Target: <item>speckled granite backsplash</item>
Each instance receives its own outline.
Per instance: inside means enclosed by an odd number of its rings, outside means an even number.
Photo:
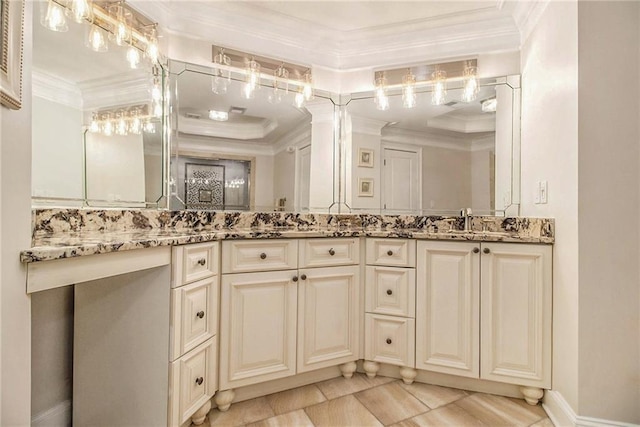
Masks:
[[[70,233],[160,230],[193,230],[198,231],[236,229],[276,230],[281,229],[306,230],[398,231],[423,230],[429,232],[445,232],[452,229],[457,230],[464,230],[464,219],[460,217],[359,214],[308,214],[276,212],[262,213],[234,212],[137,210],[133,209],[122,210],[116,209],[91,210],[87,209],[35,209],[32,213],[33,238],[49,235]],[[507,232],[516,233],[523,237],[554,238],[554,220],[546,218],[504,217],[472,217],[471,229],[476,231]]]

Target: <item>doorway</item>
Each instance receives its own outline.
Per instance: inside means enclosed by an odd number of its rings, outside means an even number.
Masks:
[[[409,147],[405,148],[387,147],[383,147],[382,181],[383,181],[381,200],[382,210],[388,213],[417,213],[421,207],[421,149]]]

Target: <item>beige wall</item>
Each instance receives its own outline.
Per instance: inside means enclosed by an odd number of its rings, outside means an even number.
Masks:
[[[494,181],[493,174],[495,169],[494,158],[494,150],[479,150],[471,152],[471,202],[469,206],[473,207],[475,214],[491,214],[492,204],[492,196],[494,193]]]
[[[31,374],[30,370],[31,350],[31,317],[30,297],[25,293],[26,279],[26,269],[19,259],[18,253],[31,245],[31,120],[32,114],[31,91],[31,69],[32,33],[31,29],[33,2],[25,2],[24,48],[22,94],[22,109],[15,111],[0,107],[0,205],[1,211],[0,220],[1,252],[0,263],[0,426],[24,426],[30,424],[30,397]]]
[[[296,156],[295,152],[288,152],[285,149],[274,156],[274,199],[282,198],[286,198],[285,209],[287,211],[291,211],[294,209],[295,187],[295,182],[296,178],[295,173],[295,162]]]
[[[423,210],[449,210],[456,212],[463,208],[471,206],[471,152],[466,151],[424,146],[422,150],[422,193]]]
[[[579,123],[578,128],[579,147],[578,154],[579,178],[578,186],[579,262],[579,365],[579,415],[640,424],[640,277],[638,263],[640,256],[640,200],[640,137],[638,119],[640,115],[639,64],[640,3],[634,2],[578,2]],[[617,215],[616,231],[603,218]]]
[[[578,71],[577,6],[575,2],[550,2],[535,28],[523,45],[521,54],[522,66],[522,92],[521,191],[522,195],[521,216],[555,217],[557,239],[554,246],[553,273],[553,389],[559,391],[575,411],[578,407],[578,278],[578,134],[578,100],[577,85]],[[548,204],[534,205],[534,191],[537,182],[543,180],[548,182]]]

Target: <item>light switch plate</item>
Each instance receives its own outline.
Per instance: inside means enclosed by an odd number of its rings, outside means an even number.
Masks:
[[[540,184],[539,188],[540,198],[540,203],[545,205],[548,201],[548,185],[547,181],[541,181]]]

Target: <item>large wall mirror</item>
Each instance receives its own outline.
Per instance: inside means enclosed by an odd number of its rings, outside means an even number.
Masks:
[[[401,91],[388,93],[388,110],[377,109],[374,92],[352,94],[343,107],[344,122],[342,135],[346,161],[343,167],[345,181],[344,202],[352,212],[411,214],[446,214],[457,213],[464,208],[471,208],[475,214],[485,215],[518,214],[519,192],[519,140],[520,103],[519,76],[481,79],[477,98],[470,102],[462,101],[463,88],[454,82],[449,86],[444,104],[433,106],[431,90],[417,90],[415,108],[404,108]]]
[[[110,40],[106,32],[101,33],[108,50],[97,52],[87,46],[92,25],[86,22],[79,24],[68,18],[64,31],[52,31],[41,25],[41,18],[53,2],[39,2],[34,9],[33,22],[32,200],[34,206],[166,207],[165,187],[167,149],[165,145],[162,104],[164,71],[157,63],[154,71],[151,63],[143,59],[135,70],[126,60],[127,48]]]
[[[175,209],[319,212],[328,212],[336,198],[334,194],[334,173],[337,169],[334,156],[334,118],[335,106],[330,94],[316,91],[313,98],[302,105],[294,105],[297,89],[292,87],[287,90],[281,87],[276,92],[267,79],[251,93],[246,92],[245,76],[232,74],[228,78],[220,79],[213,68],[170,60],[171,114],[170,208]]]

